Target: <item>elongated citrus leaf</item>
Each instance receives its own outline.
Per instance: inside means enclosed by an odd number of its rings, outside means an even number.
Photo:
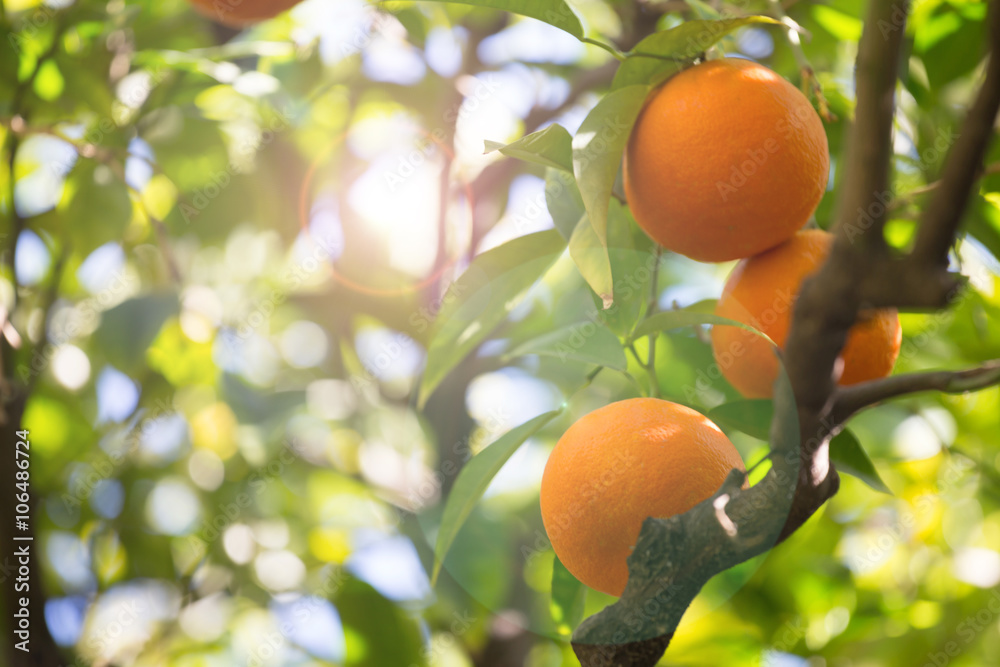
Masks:
[[[707,415],[710,420],[721,426],[737,430],[764,441],[768,440],[770,436],[771,423],[773,418],[773,403],[769,398],[732,401],[721,405],[709,411]]]
[[[771,423],[774,410],[772,401],[768,399],[754,399],[750,400],[734,401],[719,406],[708,412],[708,418],[721,426],[735,429],[759,439],[766,441],[770,438]],[[873,489],[891,495],[891,491],[879,475],[870,458],[856,437],[850,430],[844,429],[830,441],[830,458],[840,472],[847,473],[860,479]]]
[[[589,221],[588,216],[584,215],[580,219],[569,242],[569,253],[581,274],[588,284],[600,298],[604,309],[609,308],[613,302],[613,280],[609,255],[607,246],[598,238],[597,233]]]
[[[694,59],[735,30],[753,24],[781,24],[777,20],[764,16],[748,16],[748,17],[707,20],[695,20],[687,21],[673,28],[650,35],[637,44],[617,71],[612,86],[613,90],[636,84],[655,85],[667,77],[678,72]]]
[[[575,180],[571,172],[567,173],[559,169],[546,168],[545,187],[546,204],[555,226],[568,241],[572,236],[578,222],[585,213],[583,201]]]
[[[398,605],[383,596],[371,585],[347,573],[347,568],[332,570],[322,590],[332,590],[331,601],[335,605],[345,632],[364,649],[345,663],[355,667],[382,667],[386,665],[426,665],[419,625],[413,617]],[[392,641],[386,641],[385,637],[391,637]]]
[[[573,168],[588,215],[601,244],[606,244],[609,203],[621,163],[625,146],[632,128],[648,93],[648,87],[644,85],[635,85],[619,89],[608,94],[590,111],[573,139]]]
[[[555,27],[561,29],[578,38],[582,38],[584,34],[583,27],[578,17],[564,0],[430,0],[432,1],[475,6],[500,10],[537,19]]]
[[[649,284],[659,259],[655,252],[653,242],[640,229],[632,217],[628,207],[612,197],[609,210],[607,244],[613,280],[613,306],[601,312],[601,320],[618,336],[627,336],[639,319],[650,295]]]
[[[485,141],[485,153],[498,151],[504,155],[544,166],[558,169],[572,173],[573,169],[572,158],[572,138],[568,131],[560,125],[553,124],[537,132],[532,133],[516,141],[506,145],[491,141]]]
[[[551,588],[551,612],[558,631],[562,635],[569,635],[574,627],[578,625],[584,613],[587,589],[565,566],[556,555],[554,558]]]
[[[435,563],[432,574],[432,585],[436,583],[444,558],[462,526],[480,499],[494,477],[506,462],[522,444],[562,412],[562,408],[540,415],[509,431],[472,458],[466,463],[458,475],[447,500],[438,532],[435,548]]]
[[[528,289],[541,277],[563,252],[566,242],[556,229],[552,229],[523,236],[485,252],[476,257],[464,274],[451,285],[443,296],[441,310],[436,320],[428,349],[426,365],[419,392],[419,404],[421,409],[431,394],[449,372],[499,325],[524,296]]]
[[[153,343],[167,319],[179,312],[179,304],[178,295],[172,291],[150,293],[129,299],[104,312],[101,317],[101,322],[95,333],[94,338],[98,346],[106,355],[109,361],[125,372],[130,373],[138,372],[143,364],[147,348]]]
[[[608,328],[599,322],[585,321],[568,326],[523,343],[510,352],[507,356],[514,357],[532,354],[554,357],[564,361],[577,361],[606,367],[623,371],[627,369],[627,360],[621,342]]]
[[[634,340],[655,332],[707,324],[735,326],[760,336],[775,346],[773,341],[765,334],[750,326],[738,321],[695,310],[679,309],[681,310],[667,311],[655,314],[639,324],[634,331],[631,338]]]
[[[717,299],[704,299],[685,307],[684,310],[691,312],[708,313],[713,313],[718,301]]]
[[[851,431],[845,429],[831,440],[829,455],[837,470],[855,476],[876,491],[892,495],[891,491],[879,475],[872,461],[856,437]]]

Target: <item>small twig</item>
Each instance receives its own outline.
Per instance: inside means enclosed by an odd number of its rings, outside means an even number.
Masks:
[[[801,73],[803,92],[811,91],[817,103],[819,115],[826,121],[830,123],[838,119],[831,111],[814,70],[803,49],[800,35],[809,35],[798,23],[788,16],[780,0],[768,0],[775,16],[785,27],[785,33],[789,46]]]
[[[640,395],[644,395],[644,390],[642,386],[636,378],[630,372],[626,371],[620,371],[635,388]]]
[[[938,180],[913,189],[900,195],[888,204],[888,209],[891,211],[908,206],[918,197],[938,189],[942,185],[942,180]],[[996,162],[985,167],[978,175],[977,179],[981,179],[991,175],[1000,173],[1000,162]]]
[[[49,285],[44,294],[41,311],[43,313],[41,325],[41,338],[35,346],[35,350],[44,349],[48,335],[48,327],[52,308],[59,294],[59,287],[67,259],[70,254],[70,248],[68,244],[64,244],[53,268]],[[30,396],[41,374],[35,372],[27,384],[26,395]]]
[[[11,231],[7,249],[4,254],[9,261],[13,291],[12,304],[9,310],[9,316],[17,308],[19,285],[16,269],[16,251],[20,236],[25,227],[25,223],[16,206],[15,195],[16,186],[15,169],[16,155],[20,145],[19,136],[11,130],[7,135],[8,185],[8,205],[11,218]]]
[[[28,134],[43,134],[60,139],[72,147],[80,158],[96,160],[109,167],[122,184],[134,195],[152,225],[172,279],[176,283],[181,284],[181,274],[172,249],[167,228],[163,221],[151,213],[142,199],[142,193],[127,182],[123,160],[129,158],[141,159],[153,168],[154,173],[162,174],[161,168],[155,163],[141,156],[137,156],[127,152],[123,158],[110,149],[92,144],[78,141],[66,135],[59,128],[52,126],[30,126],[18,117],[10,119],[0,119],[0,123],[11,129],[9,136],[16,137]],[[15,240],[20,231],[17,224],[15,224]],[[20,219],[15,210],[15,223]],[[11,179],[11,191],[13,194],[13,179]],[[10,171],[13,173],[13,163]]]
[[[840,388],[834,398],[833,417],[838,423],[842,423],[851,416],[859,411],[888,399],[926,391],[934,391],[952,394],[980,390],[1000,384],[1000,360],[994,360],[975,368],[958,371],[938,371],[900,375]]]
[[[596,46],[610,53],[614,58],[620,62],[625,60],[626,57],[619,50],[612,46],[603,42],[590,38],[584,37],[579,40],[584,43]]]
[[[656,243],[655,262],[651,272],[649,301],[647,305],[646,318],[652,315],[657,311],[659,292],[659,271],[663,248]],[[646,366],[651,384],[651,397],[660,398],[659,382],[656,371],[656,348],[659,332],[654,332],[648,335],[648,359]]]
[[[1000,105],[1000,55],[995,47],[1000,43],[1000,9],[997,2],[992,2],[988,8],[988,27],[994,47],[988,63],[984,82],[962,126],[960,134],[947,158],[941,179],[922,216],[913,254],[915,259],[930,266],[947,266],[949,252],[952,246],[971,192],[992,134]]]

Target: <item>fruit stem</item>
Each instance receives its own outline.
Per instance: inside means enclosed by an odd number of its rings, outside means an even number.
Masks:
[[[768,0],[773,12],[780,22],[784,25],[786,37],[801,74],[802,78],[802,86],[805,93],[811,90],[817,103],[819,114],[825,121],[830,122],[836,120],[836,116],[831,113],[816,74],[802,47],[800,33],[809,35],[798,23],[788,16],[780,0]]]
[[[647,318],[656,312],[658,306],[659,288],[659,270],[663,248],[657,243],[655,254],[655,262],[651,272],[649,301],[647,307]],[[649,351],[646,366],[651,386],[650,393],[653,398],[660,398],[659,384],[655,367],[656,345],[659,332],[654,332],[649,335],[648,340]]]

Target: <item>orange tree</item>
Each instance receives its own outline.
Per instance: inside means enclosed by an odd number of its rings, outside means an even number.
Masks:
[[[1000,185],[992,136],[1000,100],[1000,14],[995,3],[957,0],[838,2],[585,0],[480,0],[464,2],[1,1],[0,120],[2,439],[4,664],[657,665],[760,664],[985,664],[1000,651],[995,600],[1000,598],[1000,516],[996,459],[1000,341]],[[804,282],[732,309],[720,298],[729,264],[703,263],[780,255],[800,227],[826,229],[833,241]],[[844,341],[876,311],[900,314],[886,328],[896,369],[866,367],[863,381],[838,383],[853,356]],[[614,553],[607,567],[629,572],[619,598],[580,583],[548,517],[576,520],[572,553]],[[624,416],[589,432],[604,405],[661,398],[662,423]],[[667,442],[725,449],[728,474],[670,450],[642,453]],[[537,499],[548,448],[567,433],[552,461],[562,466],[551,508]],[[744,395],[726,380],[751,360],[765,388]],[[682,500],[656,480],[691,482]],[[585,440],[580,466],[561,448]]]

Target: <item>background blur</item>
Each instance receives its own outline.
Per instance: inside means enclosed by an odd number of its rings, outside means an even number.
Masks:
[[[611,81],[616,64],[609,54],[531,18],[436,3],[307,0],[287,14],[240,32],[214,25],[181,1],[5,0],[0,65],[0,201],[7,246],[0,296],[9,311],[21,286],[13,326],[25,340],[6,373],[33,387],[26,409],[48,632],[80,665],[532,665],[578,665],[566,641],[576,620],[613,600],[554,575],[539,516],[538,487],[547,452],[571,421],[602,404],[638,394],[624,374],[604,373],[578,393],[589,365],[551,356],[509,354],[517,345],[597,312],[593,294],[563,255],[492,336],[450,374],[420,411],[414,398],[435,316],[449,297],[447,286],[479,252],[554,225],[546,206],[544,170],[483,149],[485,140],[507,143],[556,121],[574,132]],[[841,492],[786,544],[714,580],[688,612],[663,664],[852,667],[995,664],[1000,649],[1000,388],[971,396],[910,398],[866,412],[850,424],[893,496],[845,475]],[[924,186],[935,177],[983,64],[985,2],[924,0],[913,11],[897,126],[891,243],[906,245]],[[902,316],[905,341],[897,371],[962,367],[1000,356],[1000,174],[986,177],[970,208],[959,256],[973,287],[946,314]],[[834,189],[842,134],[852,111],[853,66],[864,3],[790,1],[786,11],[812,35],[804,44],[837,121],[828,123]],[[567,410],[522,446],[494,480],[450,552],[436,588],[428,583],[439,516],[459,464],[510,429],[568,401]],[[712,355],[703,330],[664,334],[657,355],[663,396],[707,411],[737,393],[711,374]],[[705,12],[702,3],[575,0],[589,32],[627,49],[643,36]],[[664,309],[717,297],[730,265],[703,265],[667,254],[655,290]],[[721,52],[757,59],[799,84],[797,67],[780,30],[748,28],[721,43]],[[735,431],[731,437],[749,464],[761,459],[767,444]],[[711,5],[733,15],[768,12],[766,2]],[[649,254],[649,244],[633,224],[630,250]],[[819,227],[831,223],[831,195],[815,215]]]

